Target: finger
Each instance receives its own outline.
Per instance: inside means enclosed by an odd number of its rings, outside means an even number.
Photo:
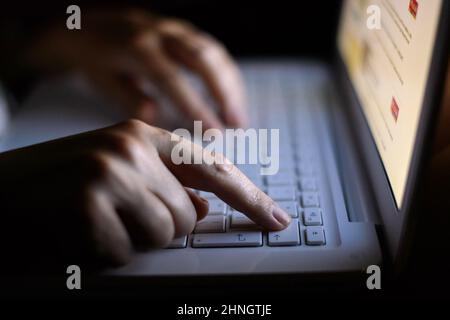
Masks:
[[[147,170],[143,170],[144,172],[143,178],[147,184],[147,188],[161,200],[171,212],[175,228],[175,237],[183,236],[192,232],[197,221],[197,211],[189,195],[186,190],[167,168],[157,154],[149,157],[153,160],[147,166]]]
[[[88,238],[94,245],[89,248],[98,259],[112,265],[119,266],[128,263],[131,257],[132,249],[131,240],[125,228],[117,214],[110,198],[107,193],[96,190],[91,192],[89,201],[90,209],[88,215],[89,220],[87,224],[90,229],[88,232]]]
[[[290,216],[280,208],[276,204],[272,199],[254,185],[243,173],[222,156],[218,154],[213,154],[204,150],[199,146],[166,131],[152,127],[148,127],[150,130],[149,134],[161,157],[167,166],[183,185],[194,188],[213,192],[219,197],[236,209],[244,213],[257,223],[268,229],[277,230],[285,228],[290,222]],[[181,149],[193,159],[195,153],[201,154],[203,160],[202,164],[182,164],[175,165],[171,153]]]
[[[202,219],[208,214],[209,210],[209,202],[204,198],[200,196],[192,190],[189,188],[185,188],[196,210],[197,214],[197,221]]]
[[[129,96],[127,105],[129,106],[130,116],[141,120],[148,123],[155,123],[158,113],[158,104],[155,98],[145,90],[146,79],[136,76],[138,75],[125,74],[117,75],[118,85],[122,87],[121,92],[125,95]]]
[[[215,114],[212,109],[207,106],[205,102],[190,84],[179,68],[173,62],[168,59],[158,46],[151,42],[147,43],[143,40],[138,51],[138,59],[142,64],[146,72],[159,88],[163,92],[168,96],[176,106],[192,120],[199,120],[203,121],[204,128],[222,128],[223,124]]]
[[[188,234],[194,229],[197,218],[196,210],[186,190],[167,168],[160,158],[154,146],[150,144],[148,139],[143,138],[135,123],[140,123],[143,128],[152,128],[137,120],[131,120],[108,130],[105,134],[98,134],[96,138],[101,140],[108,145],[102,148],[106,154],[103,161],[107,163],[108,168],[107,180],[114,190],[116,197],[120,200],[118,205],[123,204],[132,211],[130,215],[141,214],[140,208],[144,208],[144,212],[154,212],[147,206],[145,194],[149,191],[161,201],[169,210],[173,225],[174,233],[176,237]]]
[[[169,32],[163,38],[164,46],[171,56],[178,61],[200,75],[213,97],[217,102],[221,110],[223,118],[228,126],[245,127],[248,123],[244,89],[244,85],[239,70],[225,49],[216,41],[209,36],[194,31],[185,30],[181,33]]]
[[[135,246],[139,250],[147,250],[151,248],[157,248],[166,247],[175,236],[175,228],[172,214],[163,201],[156,195],[151,192],[142,184],[140,188],[126,198],[122,198],[118,211],[128,230]]]
[[[87,72],[88,79],[107,96],[117,101],[119,105],[123,106],[129,115],[130,116],[139,119],[148,123],[154,123],[157,116],[157,105],[156,101],[142,90],[140,86],[140,80],[136,76],[111,72],[103,72],[99,70]]]
[[[170,211],[164,203],[158,196],[150,192],[140,174],[129,165],[118,159],[117,160],[111,155],[106,154],[102,156],[106,168],[104,188],[111,198],[114,206],[128,232],[129,236],[137,249],[147,249],[151,247],[164,247],[173,239],[175,232],[174,222]]]

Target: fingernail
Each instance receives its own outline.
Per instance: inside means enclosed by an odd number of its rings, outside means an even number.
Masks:
[[[291,219],[290,215],[289,215],[279,207],[278,206],[274,206],[274,208],[272,214],[275,219],[281,224],[285,226],[287,226],[290,224],[291,220]]]

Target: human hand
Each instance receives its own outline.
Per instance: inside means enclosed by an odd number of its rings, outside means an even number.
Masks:
[[[1,197],[0,208],[4,228],[3,237],[8,230],[17,238],[19,233],[27,247],[31,243],[39,243],[43,237],[49,238],[48,244],[52,246],[59,244],[60,248],[72,258],[80,256],[116,265],[124,264],[130,259],[134,251],[166,246],[172,239],[192,232],[196,223],[208,213],[208,202],[187,188],[211,191],[236,209],[245,213],[257,223],[269,230],[281,230],[290,223],[290,217],[236,168],[219,154],[213,154],[186,140],[177,141],[172,133],[150,126],[139,120],[131,120],[114,126],[0,154]],[[185,164],[175,165],[171,160],[172,149],[178,143],[184,143],[193,153],[200,152],[207,161],[203,164]],[[46,245],[38,245],[42,249]]]
[[[172,101],[188,120],[202,120],[204,129],[228,126],[237,127],[246,125],[247,121],[243,83],[238,68],[224,47],[217,41],[188,23],[181,20],[162,18],[140,10],[120,10],[106,11],[87,11],[83,16],[83,28],[75,32],[64,29],[51,29],[43,35],[30,52],[30,59],[34,65],[45,69],[60,68],[73,68],[83,71],[95,86],[108,96],[125,106],[131,117],[138,118],[149,123],[154,123],[158,110],[158,102],[146,92],[145,87],[149,83],[155,86]],[[220,109],[220,118],[215,113],[188,81],[182,71],[183,67],[189,69],[201,78]]]

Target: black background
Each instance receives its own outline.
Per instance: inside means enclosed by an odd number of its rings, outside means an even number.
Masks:
[[[318,1],[241,1],[241,2],[197,0],[195,1],[154,1],[153,6],[159,11],[166,14],[185,18],[193,22],[198,26],[214,35],[226,44],[232,53],[239,55],[293,55],[330,57],[334,48],[334,39],[341,1],[336,0]]]
[[[241,1],[203,0],[150,0],[146,1],[60,1],[56,2],[44,1],[10,1],[2,3],[0,13],[0,22],[9,22],[9,25],[20,24],[39,28],[57,20],[64,24],[67,17],[66,8],[73,3],[80,6],[82,14],[95,7],[110,8],[114,6],[124,7],[140,7],[152,10],[165,15],[187,19],[200,28],[210,33],[223,42],[233,54],[267,56],[293,55],[330,57],[334,48],[334,39],[341,1],[337,0],[302,1],[288,1],[284,0],[270,1],[257,1],[253,0]],[[2,33],[9,33],[4,24]]]

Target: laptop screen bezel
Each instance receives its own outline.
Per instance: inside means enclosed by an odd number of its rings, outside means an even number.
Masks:
[[[440,105],[446,74],[448,58],[449,21],[450,1],[443,1],[436,36],[423,102],[410,165],[408,173],[405,191],[402,206],[398,208],[382,161],[361,105],[349,76],[345,62],[339,51],[338,44],[338,33],[336,37],[336,56],[338,77],[349,109],[350,122],[356,135],[358,152],[361,154],[374,195],[389,253],[396,263],[399,263],[400,257],[405,251],[409,236],[405,233],[414,220],[417,196],[416,195],[421,178],[421,174],[431,149],[433,129]],[[343,19],[342,7],[339,22]]]

